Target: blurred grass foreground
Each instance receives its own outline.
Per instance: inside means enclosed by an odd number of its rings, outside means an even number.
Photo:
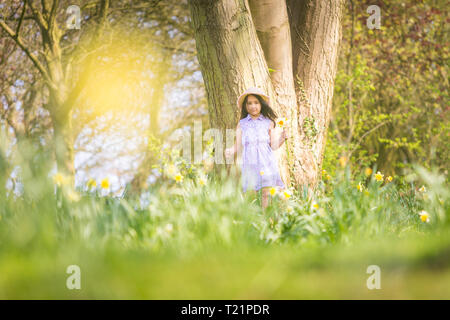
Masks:
[[[7,150],[0,150],[0,299],[117,299],[405,299],[450,299],[450,236],[449,189],[444,176],[418,166],[406,177],[386,177],[374,167],[357,174],[343,163],[332,177],[328,172],[311,198],[305,190],[295,189],[283,193],[273,190],[269,207],[262,213],[259,200],[242,194],[239,182],[203,168],[187,166],[175,157],[161,166],[161,179],[151,185],[138,197],[125,193],[120,197],[108,195],[109,181],[90,181],[73,189],[62,173],[49,174],[45,156],[39,157],[30,146],[23,146],[14,163],[20,169],[12,183],[1,157]],[[78,265],[81,276],[81,290],[69,290],[66,284],[70,265]],[[380,289],[368,289],[368,267],[374,265],[380,268]]]

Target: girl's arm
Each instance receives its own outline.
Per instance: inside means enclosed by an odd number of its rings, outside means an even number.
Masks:
[[[225,150],[225,155],[228,157],[234,156],[233,155],[237,152],[239,156],[240,155],[242,148],[242,130],[240,126],[240,123],[238,123],[236,130],[236,141],[234,145],[230,148]]]
[[[282,134],[277,138],[275,131],[275,127],[273,122],[271,120],[269,129],[270,141],[270,145],[272,149],[272,150],[276,150],[283,145],[284,141],[285,141],[286,137],[285,131],[283,130]]]
[[[236,136],[235,153],[236,151],[238,155],[240,155],[242,148],[242,130],[240,126],[240,123],[238,123],[236,130]]]

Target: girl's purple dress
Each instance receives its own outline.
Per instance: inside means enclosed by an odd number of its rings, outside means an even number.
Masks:
[[[254,121],[248,113],[246,118],[240,120],[240,125],[242,132],[242,142],[243,148],[241,172],[242,170],[242,180],[243,192],[250,190],[258,190],[264,187],[273,187],[277,186],[284,188],[285,186],[279,174],[276,157],[270,145],[270,140],[269,129],[271,120],[267,118],[262,114]],[[262,175],[259,173],[263,171]]]

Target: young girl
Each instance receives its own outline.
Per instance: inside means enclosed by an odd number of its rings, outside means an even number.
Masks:
[[[275,132],[275,123],[276,115],[269,105],[269,97],[257,88],[249,88],[237,99],[237,104],[241,111],[241,118],[237,126],[236,133],[236,142],[233,147],[225,150],[225,157],[232,157],[236,152],[240,154],[243,145],[242,164],[241,168],[242,174],[243,192],[250,190],[255,193],[262,188],[262,208],[265,209],[268,204],[269,191],[271,187],[279,187],[284,190],[285,186],[278,171],[277,161],[273,151],[279,148],[288,137],[288,133],[283,129],[281,135],[277,138]]]

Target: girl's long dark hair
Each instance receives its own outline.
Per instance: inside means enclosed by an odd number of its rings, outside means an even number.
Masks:
[[[239,119],[243,119],[247,117],[248,113],[246,107],[247,101],[249,96],[252,95],[256,97],[260,103],[261,105],[261,112],[265,117],[269,119],[276,125],[275,119],[278,118],[276,114],[269,105],[260,95],[254,94],[248,94],[245,98],[242,104],[241,109],[241,118]]]

